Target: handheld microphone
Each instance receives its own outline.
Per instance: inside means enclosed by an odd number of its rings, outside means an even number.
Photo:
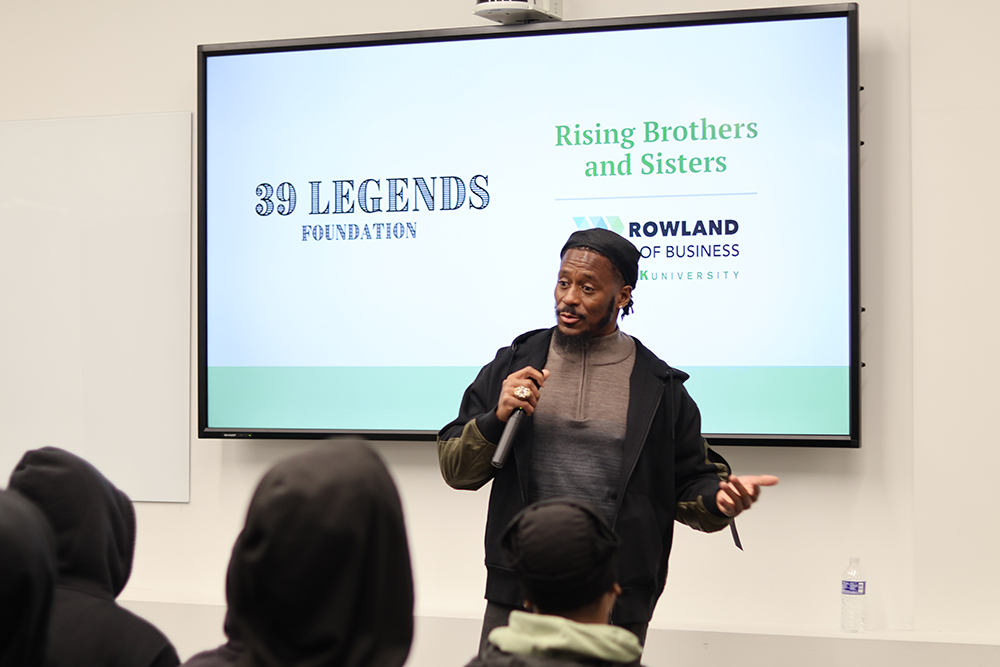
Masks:
[[[525,413],[522,408],[517,408],[512,413],[506,424],[494,455],[491,461],[494,468],[502,468],[509,454],[512,444]]]

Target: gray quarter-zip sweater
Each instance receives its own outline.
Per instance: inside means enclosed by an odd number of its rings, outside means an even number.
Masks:
[[[635,344],[629,336],[617,329],[613,334],[591,340],[583,348],[564,349],[558,345],[556,336],[552,336],[546,366],[550,372],[534,415],[535,445],[531,451],[529,500],[533,502],[549,497],[569,496],[590,502],[603,511],[608,521],[613,521],[621,475],[629,398],[629,379],[635,359]]]

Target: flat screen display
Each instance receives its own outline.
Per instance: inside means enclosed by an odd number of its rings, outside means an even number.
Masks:
[[[702,411],[703,431],[716,443],[858,446],[857,93],[857,18],[854,4],[817,7],[461,29],[199,47],[200,434],[205,437],[317,437],[344,432],[392,438],[428,437],[456,416],[464,389],[496,352],[523,332],[555,324],[553,293],[562,245],[575,229],[607,228],[631,240],[642,252],[632,312],[619,326],[689,378],[686,385]]]

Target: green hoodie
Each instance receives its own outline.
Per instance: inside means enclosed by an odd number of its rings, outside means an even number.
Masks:
[[[636,636],[628,630],[611,625],[578,622],[559,616],[529,613],[515,610],[511,612],[508,626],[495,628],[489,635],[489,641],[505,653],[546,657],[573,656],[619,663],[632,663],[639,659],[643,650]]]

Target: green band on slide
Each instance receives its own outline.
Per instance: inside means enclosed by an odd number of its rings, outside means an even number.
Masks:
[[[209,428],[325,430],[438,430],[457,416],[463,392],[480,370],[475,367],[209,367],[208,372]]]
[[[436,431],[457,416],[462,394],[480,370],[474,367],[209,367],[208,372],[209,427],[227,429],[360,430],[417,430]],[[703,432],[729,434],[847,435],[849,431],[849,369],[845,367],[688,367],[683,369],[693,376],[685,384],[701,410]]]
[[[814,366],[810,367],[684,367],[692,377],[684,384],[700,408],[703,433],[732,434],[848,435],[850,420],[849,367]]]

